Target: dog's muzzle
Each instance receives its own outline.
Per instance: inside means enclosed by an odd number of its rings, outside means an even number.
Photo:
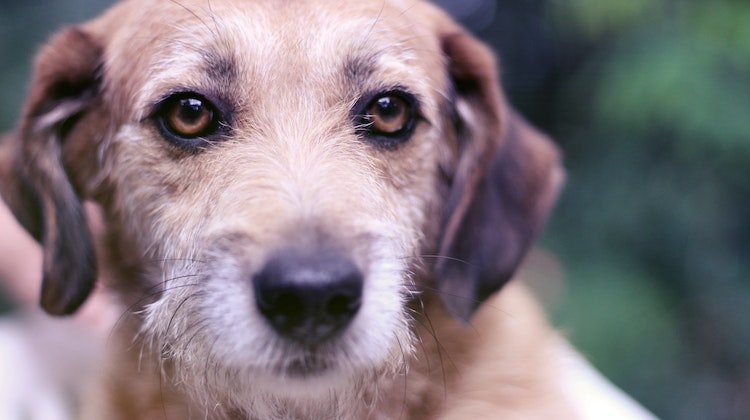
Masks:
[[[252,279],[257,307],[261,313],[277,333],[283,337],[313,347],[340,334],[348,326],[359,310],[362,301],[363,275],[357,266],[340,251],[330,250],[303,250],[289,249],[277,253],[268,260],[265,265]]]

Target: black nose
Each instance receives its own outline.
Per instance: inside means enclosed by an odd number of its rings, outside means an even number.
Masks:
[[[286,251],[270,259],[263,268],[253,279],[257,307],[277,332],[284,336],[304,343],[313,344],[331,337],[345,328],[360,309],[363,283],[362,274],[352,261],[335,251],[319,252]]]

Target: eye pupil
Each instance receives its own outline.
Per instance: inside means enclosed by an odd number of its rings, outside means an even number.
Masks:
[[[384,120],[393,120],[397,118],[402,115],[403,109],[399,100],[395,100],[395,98],[388,96],[381,98],[377,100],[377,112],[380,118]]]
[[[202,101],[195,98],[188,98],[180,100],[178,112],[176,117],[186,123],[197,123],[204,115],[205,109]]]

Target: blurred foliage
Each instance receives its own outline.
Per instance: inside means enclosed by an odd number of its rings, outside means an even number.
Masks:
[[[668,419],[750,419],[750,216],[750,1],[655,0],[485,0],[493,5],[473,9],[496,10],[494,19],[482,26],[474,26],[475,18],[454,13],[497,48],[502,58],[504,84],[512,101],[531,120],[553,136],[565,152],[568,184],[542,243],[561,258],[567,279],[566,293],[554,314],[557,324],[603,373],[659,416]],[[461,1],[443,1],[449,8],[461,10]]]
[[[518,39],[527,37],[525,32],[489,33],[504,59],[506,82],[511,98],[532,120],[552,134],[564,148],[569,178],[567,188],[544,241],[562,260],[567,271],[568,291],[556,314],[557,322],[578,346],[609,377],[661,417],[685,419],[750,419],[750,322],[750,183],[750,3],[745,1],[571,0],[500,2],[499,14],[518,13],[516,7],[536,18],[535,42],[529,45]],[[543,57],[524,61],[519,49],[526,48]],[[539,78],[537,65],[548,67]]]
[[[15,123],[26,92],[25,88],[29,77],[34,53],[52,34],[63,26],[86,20],[95,16],[115,1],[111,0],[36,0],[32,1],[16,0],[1,0],[0,5],[0,56],[2,60],[0,67],[0,86],[4,95],[0,98],[0,130],[5,131]]]
[[[750,216],[750,1],[738,0],[438,0],[444,6],[500,51],[504,82],[513,103],[536,124],[551,134],[565,151],[568,185],[543,242],[559,256],[567,272],[567,291],[555,313],[556,324],[610,378],[663,419],[750,419]],[[97,0],[4,0],[0,5],[0,90],[0,129],[7,130],[18,115],[33,51],[56,27],[95,15],[111,1]]]

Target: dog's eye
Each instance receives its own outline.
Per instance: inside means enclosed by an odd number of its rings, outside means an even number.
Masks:
[[[194,93],[181,93],[170,96],[158,105],[155,116],[158,125],[163,134],[167,139],[184,147],[196,147],[209,141],[211,136],[216,135],[222,126],[221,114],[215,105],[201,95]]]
[[[193,138],[204,134],[211,126],[215,120],[214,111],[202,99],[191,97],[176,100],[169,108],[166,117],[166,121],[170,129],[176,134],[182,137],[189,138]]]
[[[413,131],[417,117],[416,102],[412,95],[399,91],[390,91],[376,96],[366,104],[359,123],[359,131],[377,144],[387,147],[393,147],[408,140]]]
[[[372,124],[370,131],[379,134],[392,135],[399,132],[405,128],[411,117],[411,111],[406,101],[400,97],[395,95],[387,95],[376,98],[368,107],[366,117],[371,120]]]

